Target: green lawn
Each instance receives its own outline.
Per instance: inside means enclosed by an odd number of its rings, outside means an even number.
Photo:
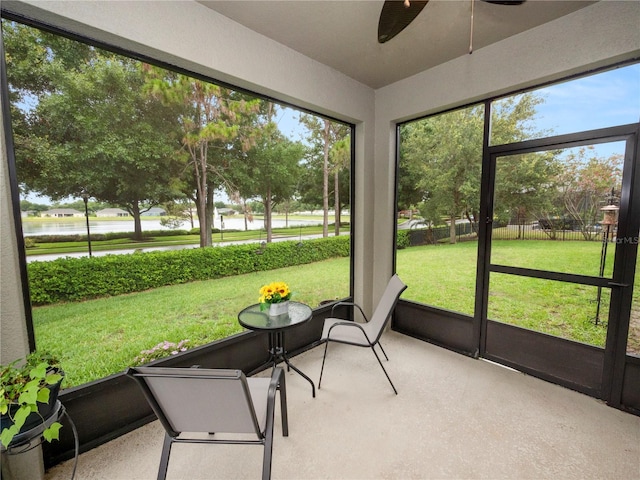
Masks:
[[[257,301],[259,286],[278,279],[287,282],[294,292],[294,299],[315,306],[322,300],[346,297],[349,291],[349,258],[340,258],[303,266],[167,287],[130,295],[33,308],[37,345],[60,356],[67,374],[66,387],[76,385],[120,371],[129,366],[140,352],[165,340],[176,343],[187,338],[192,348],[242,331],[237,322],[237,311]],[[604,346],[606,327],[594,325],[596,288],[499,274],[492,274],[489,307],[489,318],[599,346]],[[474,306],[477,245],[474,241],[460,244],[414,247],[398,251],[397,271],[408,287],[402,298],[472,315]],[[494,253],[506,264],[596,274],[599,263],[599,242],[564,242],[496,241]],[[606,325],[609,296],[604,289],[600,319]],[[640,353],[640,333],[630,337],[630,350]],[[634,310],[640,313],[640,301],[636,298]]]
[[[341,258],[313,264],[226,278],[165,287],[139,293],[75,303],[60,304],[33,308],[33,315],[37,347],[48,350],[60,357],[67,375],[65,387],[73,386],[117,372],[131,365],[137,354],[165,340],[175,343],[188,338],[190,347],[204,344],[243,331],[237,321],[237,313],[246,306],[257,302],[259,288],[264,284],[279,280],[287,282],[293,291],[293,299],[316,307],[320,301],[346,297],[349,293],[349,258]]]

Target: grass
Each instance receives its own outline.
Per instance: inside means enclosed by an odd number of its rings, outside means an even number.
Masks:
[[[275,280],[286,281],[294,291],[293,299],[316,307],[323,300],[341,298],[349,295],[349,258],[341,258],[303,266],[160,288],[139,293],[75,303],[69,303],[33,308],[34,326],[38,348],[47,349],[60,358],[66,372],[65,387],[81,384],[120,371],[133,364],[133,359],[142,352],[165,340],[176,343],[188,338],[190,347],[207,343],[243,331],[237,321],[237,313],[246,306],[257,302],[259,287]]]
[[[488,309],[488,318],[495,320],[601,347],[605,345],[610,295],[609,289],[602,289],[599,325],[595,326],[598,288],[594,287],[495,273],[490,274],[490,293]],[[473,316],[474,307],[477,253],[477,242],[466,242],[454,245],[442,244],[435,246],[414,247],[398,252],[397,271],[410,287],[405,294],[404,298]],[[508,241],[493,241],[492,262],[503,265],[597,276],[599,272],[601,244],[597,242]],[[629,338],[629,351],[640,353],[640,337],[636,319],[632,323],[632,333]],[[614,254],[612,249],[608,255],[605,275],[611,275]],[[634,296],[634,312],[640,313],[640,293]]]
[[[477,247],[477,242],[465,242],[454,245],[442,244],[431,246],[412,247],[398,251],[397,260],[397,273],[408,286],[403,298],[463,313],[469,315],[473,315],[474,306]]]
[[[38,347],[48,349],[61,358],[67,375],[65,387],[77,385],[123,370],[143,351],[165,340],[176,343],[184,339],[190,339],[190,347],[207,343],[243,331],[237,321],[237,313],[246,306],[257,301],[259,286],[275,280],[286,281],[294,291],[294,299],[316,307],[321,300],[343,298],[349,293],[349,258],[340,258],[303,266],[167,287],[123,296],[33,308],[33,315]],[[603,289],[600,318],[603,325],[594,325],[597,288],[494,273],[490,280],[489,318],[599,346],[604,346],[609,297],[607,289]],[[402,298],[471,315],[474,309],[477,245],[474,241],[453,245],[414,247],[398,251],[397,271],[408,287]],[[596,275],[599,264],[599,243],[583,242],[500,241],[495,243],[494,255],[504,264]],[[640,353],[640,333],[635,319],[629,341],[629,351]],[[640,312],[640,294],[634,297],[634,312]]]

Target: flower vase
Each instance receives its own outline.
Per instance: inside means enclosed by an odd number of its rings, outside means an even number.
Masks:
[[[269,316],[276,316],[284,314],[288,312],[289,301],[285,301],[283,302],[270,304],[269,309]]]

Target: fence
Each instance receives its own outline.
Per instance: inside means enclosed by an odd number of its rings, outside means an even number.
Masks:
[[[450,227],[446,225],[441,227],[418,229],[413,229],[409,230],[409,240],[410,246],[426,245],[439,243],[448,240],[450,237]],[[456,240],[457,242],[469,239],[476,239],[478,235],[474,232],[471,222],[456,223]]]
[[[601,241],[603,236],[599,225],[583,231],[576,227],[571,229],[559,228],[547,224],[543,225],[537,222],[513,224],[500,225],[494,222],[492,234],[492,239],[497,240],[546,240],[569,241]],[[450,236],[449,225],[438,227],[409,230],[409,241],[411,246],[434,244],[448,241]],[[470,222],[456,224],[456,241],[475,240],[477,235]]]
[[[568,225],[554,225],[550,222],[540,222],[535,222],[515,224],[509,224],[502,226],[494,225],[492,233],[492,239],[509,240],[548,240],[571,241],[598,241],[602,240],[602,228],[598,225],[582,230],[579,226],[574,224]]]

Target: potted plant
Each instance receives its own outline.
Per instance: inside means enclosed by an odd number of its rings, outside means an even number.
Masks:
[[[57,359],[47,353],[39,352],[32,352],[23,361],[17,360],[8,365],[0,365],[0,406],[1,422],[0,443],[4,449],[10,445],[15,436],[43,424],[54,412],[59,390],[64,374]],[[62,425],[56,420],[41,433],[45,440],[50,442],[59,438],[59,430]]]
[[[288,312],[288,303],[292,295],[292,293],[288,285],[283,282],[273,282],[273,283],[265,285],[260,288],[260,292],[259,302],[261,311],[269,308],[269,316],[275,316]]]

